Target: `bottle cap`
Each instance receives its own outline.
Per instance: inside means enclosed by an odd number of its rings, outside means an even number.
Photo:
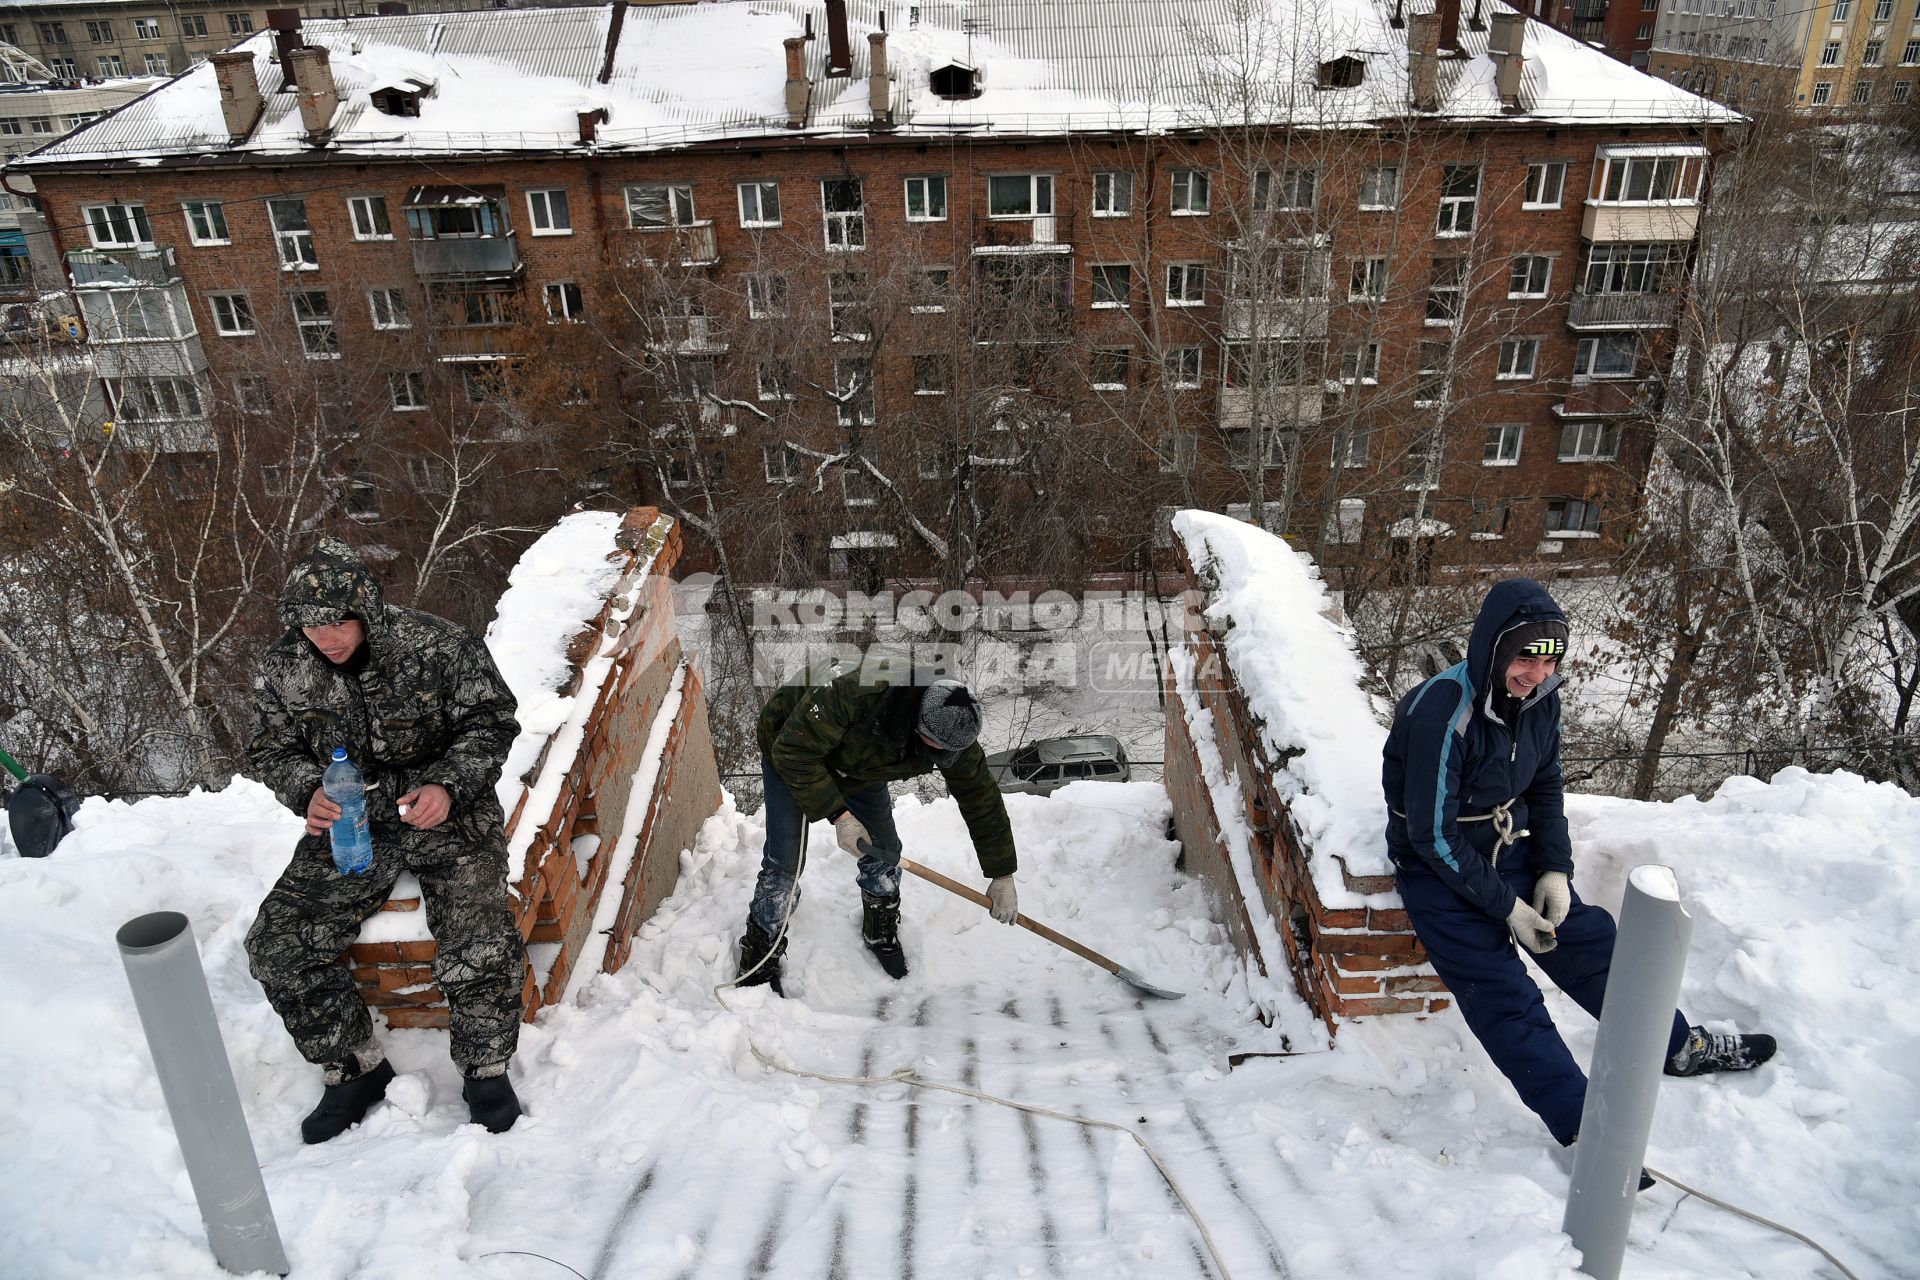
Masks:
[[[347,749],[342,746],[336,746],[332,751],[331,759],[335,762],[345,761],[348,757]]]

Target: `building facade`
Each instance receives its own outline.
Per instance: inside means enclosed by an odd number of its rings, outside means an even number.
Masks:
[[[1908,0],[1826,0],[1810,5],[1781,5],[1778,0],[1664,0],[1649,66],[1652,74],[1729,103],[1790,106],[1821,114],[1841,114],[1909,104],[1920,75],[1920,7]]]

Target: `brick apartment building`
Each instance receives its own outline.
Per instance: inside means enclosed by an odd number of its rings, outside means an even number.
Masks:
[[[1528,7],[1532,15],[1580,41],[1638,69],[1646,70],[1655,36],[1661,0],[1533,0]]]
[[[185,449],[224,422],[285,416],[277,352],[356,395],[352,440],[375,441],[446,406],[484,405],[514,378],[542,387],[533,419],[550,444],[581,455],[628,437],[595,480],[715,522],[745,524],[736,572],[860,576],[926,567],[970,537],[967,572],[1016,572],[1018,544],[981,525],[1059,528],[1077,556],[1114,563],[1155,537],[1155,513],[1179,504],[1251,509],[1339,564],[1414,552],[1580,556],[1629,525],[1651,440],[1643,420],[1689,267],[1709,151],[1734,116],[1493,3],[1482,13],[1347,0],[1312,53],[1267,51],[1253,80],[1220,68],[1245,4],[1199,3],[1179,26],[1148,0],[893,9],[829,0],[395,16],[279,24],[150,96],[22,160],[58,233],[120,421]],[[344,500],[375,509],[382,479],[345,464]],[[421,488],[446,482],[424,459],[405,476]]]

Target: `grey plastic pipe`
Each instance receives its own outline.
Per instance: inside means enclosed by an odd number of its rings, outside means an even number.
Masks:
[[[1650,863],[1636,868],[1629,877],[1593,1056],[1563,1227],[1583,1256],[1582,1271],[1598,1280],[1617,1280],[1621,1269],[1693,924],[1681,904],[1677,880],[1670,868]]]
[[[289,1269],[213,1007],[201,960],[187,917],[177,912],[156,912],[131,919],[118,930],[116,939],[214,1257],[222,1268],[232,1273],[269,1272],[285,1276]]]

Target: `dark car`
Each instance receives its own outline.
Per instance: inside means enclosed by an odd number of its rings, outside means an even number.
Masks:
[[[1124,749],[1117,738],[1106,735],[1082,735],[1038,740],[1017,749],[988,755],[986,762],[1003,792],[1047,795],[1067,783],[1080,780],[1127,781],[1131,774]]]

